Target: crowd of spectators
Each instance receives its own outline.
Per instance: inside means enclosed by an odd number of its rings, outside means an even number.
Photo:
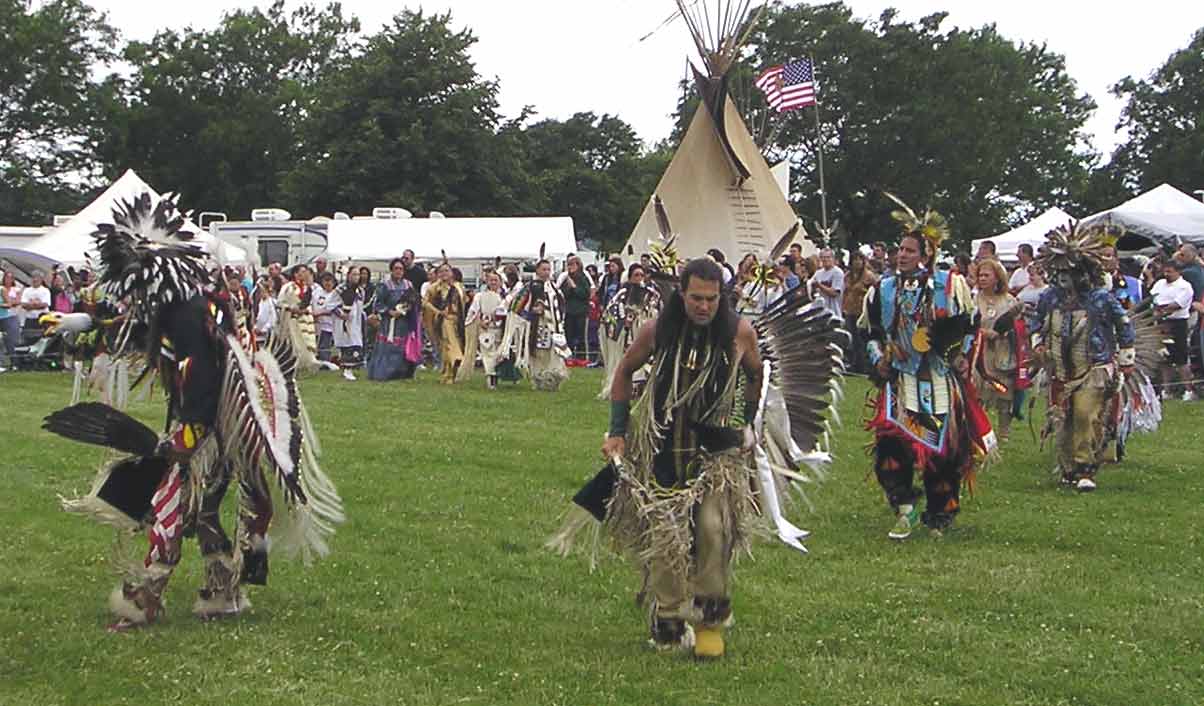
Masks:
[[[867,372],[863,338],[856,324],[865,294],[880,278],[894,273],[895,250],[883,242],[873,242],[867,255],[854,250],[844,263],[828,248],[804,258],[801,245],[791,244],[788,253],[764,269],[755,254],[747,254],[733,267],[718,249],[707,253],[723,267],[726,285],[741,315],[756,316],[785,293],[803,286],[806,298],[816,301],[842,319],[852,338],[846,358],[851,372]],[[1188,400],[1195,398],[1194,360],[1198,365],[1204,340],[1204,267],[1196,247],[1186,243],[1172,253],[1128,263],[1132,270],[1126,273],[1113,249],[1106,264],[1114,294],[1124,307],[1133,309],[1149,298],[1170,342],[1161,390]],[[277,300],[286,282],[293,280],[312,293],[305,304],[313,315],[318,343],[318,359],[326,362],[339,357],[332,335],[341,315],[342,293],[352,288],[361,296],[364,347],[370,349],[381,320],[371,303],[384,278],[376,278],[370,268],[344,266],[338,273],[321,256],[309,264],[286,269],[276,262],[257,274],[242,267],[227,268],[225,278],[237,308],[245,312],[248,328],[258,340],[265,340],[281,323],[283,313]],[[646,253],[629,265],[619,256],[610,257],[599,269],[570,254],[554,283],[564,300],[565,334],[573,354],[572,366],[600,366],[598,330],[603,311],[633,270],[649,268],[651,259]],[[0,273],[0,373],[14,365],[15,351],[22,341],[39,336],[38,316],[49,311],[68,313],[80,309],[79,293],[93,283],[89,270],[55,269],[48,274],[34,273],[24,287],[9,273]],[[983,241],[974,255],[959,253],[938,266],[962,274],[978,296],[988,286],[987,299],[1000,296],[999,306],[1013,306],[1031,316],[1048,284],[1030,245],[1021,245],[1011,268],[1003,265],[991,240]],[[421,297],[437,276],[437,263],[418,263],[412,250],[405,250],[397,261],[400,274]],[[518,265],[496,266],[506,292],[514,290],[523,280]],[[426,345],[426,362],[439,366],[438,353]],[[463,272],[453,267],[452,276],[463,284]],[[481,273],[481,279],[494,268],[487,265]],[[996,358],[1006,364],[1007,356],[1002,353]],[[470,300],[474,288],[465,287]],[[773,277],[764,277],[771,266]]]

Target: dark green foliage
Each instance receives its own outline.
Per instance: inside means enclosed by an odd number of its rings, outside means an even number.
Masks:
[[[1165,63],[1143,81],[1127,77],[1113,87],[1113,95],[1128,99],[1118,127],[1128,131],[1129,140],[1117,149],[1107,170],[1132,193],[1144,191],[1166,182],[1188,193],[1204,186],[1204,84],[1204,28],[1196,32],[1189,46],[1171,54]]]
[[[157,189],[178,191],[189,208],[227,211],[232,218],[248,218],[252,208],[282,205],[281,181],[308,153],[300,138],[302,121],[315,110],[314,90],[333,62],[348,55],[359,22],[344,17],[337,2],[321,9],[306,4],[287,14],[282,0],[265,9],[236,10],[224,16],[218,27],[210,30],[163,30],[149,42],[133,42],[126,47],[124,58],[136,68],[133,76],[121,84],[124,100],[113,107],[108,138],[99,152],[111,177],[131,167]]]
[[[48,223],[52,213],[74,212],[80,188],[90,185],[95,169],[94,146],[104,122],[100,107],[108,103],[112,86],[93,79],[92,69],[113,60],[116,35],[103,16],[79,0],[53,0],[31,4],[21,0],[0,0],[0,223]]]
[[[894,237],[898,230],[889,219],[890,205],[880,194],[888,190],[917,207],[932,206],[949,216],[956,240],[964,241],[1003,230],[1008,224],[1047,207],[1066,202],[1071,188],[1084,181],[1090,156],[1081,128],[1095,105],[1066,73],[1064,58],[1039,45],[1012,42],[991,27],[941,30],[946,14],[937,13],[913,22],[900,22],[891,10],[873,22],[856,18],[844,3],[787,5],[776,3],[750,41],[747,62],[757,72],[773,63],[810,56],[816,60],[823,123],[825,165],[829,210],[842,224],[847,245]],[[760,133],[773,136],[768,154],[794,159],[794,191],[803,195],[796,207],[811,220],[820,220],[813,107],[779,118],[766,132],[757,116],[751,121]],[[747,78],[734,82],[747,95],[757,90],[744,88]],[[754,111],[764,104],[753,97],[747,101]]]

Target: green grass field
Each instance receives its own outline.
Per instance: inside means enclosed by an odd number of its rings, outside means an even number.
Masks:
[[[541,548],[579,484],[595,471],[608,408],[593,397],[601,381],[597,371],[577,371],[560,394],[535,393],[522,386],[488,394],[479,378],[470,386],[441,387],[430,373],[416,383],[345,383],[330,374],[303,382],[303,390],[324,446],[323,464],[338,484],[350,517],[333,541],[333,554],[309,570],[277,558],[268,587],[252,589],[253,612],[231,621],[201,624],[189,612],[201,574],[195,542],[189,543],[167,593],[167,620],[140,633],[106,634],[106,596],[117,580],[109,569],[113,532],[58,510],[57,495],[86,490],[105,452],[50,436],[39,429],[41,417],[69,402],[70,377],[53,373],[0,375],[0,530],[0,701],[4,704],[547,704],[1001,704],[1198,704],[1204,702],[1204,577],[1200,414],[1204,406],[1170,402],[1161,433],[1132,440],[1128,462],[1102,472],[1100,491],[1085,497],[1054,487],[1051,458],[1018,422],[1002,462],[981,478],[978,497],[966,502],[955,530],[939,541],[922,535],[897,545],[884,536],[893,521],[871,477],[860,423],[866,383],[850,381],[830,480],[810,493],[816,509],[795,508],[791,519],[814,531],[809,557],[767,542],[737,567],[734,625],[724,660],[710,664],[650,651],[634,597],[638,578],[619,560],[606,556],[593,574],[583,556],[561,560]],[[161,402],[132,410],[157,429],[162,425]]]

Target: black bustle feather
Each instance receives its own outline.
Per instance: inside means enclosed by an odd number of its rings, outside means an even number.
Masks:
[[[158,442],[158,437],[153,430],[125,413],[98,402],[85,402],[55,412],[45,418],[43,429],[75,441],[108,447],[116,450],[141,456],[154,455]]]
[[[930,344],[933,350],[938,351],[943,355],[947,355],[960,345],[965,337],[974,329],[969,314],[960,314],[956,316],[939,318],[930,325]]]

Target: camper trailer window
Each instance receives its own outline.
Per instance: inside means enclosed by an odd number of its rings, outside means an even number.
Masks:
[[[288,261],[289,249],[289,243],[285,240],[260,240],[258,243],[258,251],[260,262],[265,265],[275,262],[284,265],[292,264]]]

